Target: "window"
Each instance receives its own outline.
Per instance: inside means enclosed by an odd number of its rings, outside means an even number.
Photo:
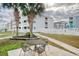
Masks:
[[[72,24],[74,22],[72,21],[68,22]]]
[[[23,28],[26,29],[26,27]]]
[[[27,20],[24,20],[24,24],[26,21]]]
[[[47,29],[49,27],[44,27]]]
[[[45,22],[45,26],[48,26],[48,22]]]
[[[33,28],[36,29],[36,27]]]
[[[45,22],[46,26],[48,23],[49,22]]]
[[[48,19],[46,16],[45,18],[46,22]]]
[[[29,27],[24,27],[24,29],[29,29]]]
[[[68,18],[72,20],[73,18],[74,17],[70,17]]]

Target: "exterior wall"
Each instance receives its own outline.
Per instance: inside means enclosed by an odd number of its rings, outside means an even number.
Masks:
[[[35,20],[34,18],[33,27],[33,32],[42,32],[40,31],[45,30],[45,18],[40,16],[36,16]],[[18,30],[21,32],[28,32],[29,30],[28,18],[26,17],[22,17],[20,20],[19,28],[20,27],[22,28]],[[26,21],[26,22],[23,21],[27,20]],[[23,28],[26,27],[26,29]]]
[[[45,17],[41,16],[36,16],[33,23],[33,32],[37,32],[46,31],[52,28],[53,28],[53,20],[49,18],[46,20],[48,21],[46,21]],[[23,16],[20,18],[19,25],[19,32],[28,32],[29,30],[28,18]],[[14,28],[15,27],[16,27],[14,22],[16,21],[12,21],[12,29],[11,29],[13,32]],[[47,26],[45,23],[45,22],[47,22]],[[11,27],[11,23],[10,21],[10,25]],[[26,29],[23,28],[26,27]],[[25,22],[24,23],[24,21],[25,21]],[[46,29],[46,27],[47,27],[47,28]]]
[[[57,29],[63,29],[67,28],[67,22],[63,21],[59,21],[61,22],[54,22],[54,28]]]
[[[69,21],[56,21],[55,23],[54,19],[48,18],[46,21],[45,17],[41,16],[36,16],[35,20],[34,18],[33,27],[33,32],[42,32],[54,34],[63,34],[72,35],[72,33],[75,33],[77,36],[79,32],[79,29],[71,28],[73,29],[68,28],[67,26],[69,23]],[[20,32],[29,32],[29,28],[28,19],[27,17],[23,17],[23,15],[20,19],[19,28],[20,26],[19,31]],[[54,26],[56,22],[56,24],[58,25]],[[17,26],[12,25],[15,27],[16,27]],[[54,27],[58,26],[57,27],[57,28]],[[26,29],[23,28],[26,27]],[[46,23],[47,21],[47,25]],[[27,22],[24,22],[25,21]],[[46,29],[46,27],[47,27],[47,28]],[[15,29],[16,29],[17,28],[15,28]]]
[[[69,28],[69,27],[66,28],[67,25],[71,25],[69,24],[69,21],[64,21],[63,23],[62,21],[58,21],[56,22],[54,21],[55,19],[52,18],[50,16],[52,16],[50,14],[52,14],[52,11],[51,12],[48,12],[48,11],[44,14],[45,16],[36,16],[36,18],[34,19],[34,22],[33,22],[33,32],[44,32],[44,33],[50,33],[50,34],[67,34],[67,35],[79,35],[79,26],[78,25],[79,25],[79,20],[78,20],[79,18],[76,18],[77,17],[77,15],[73,17],[74,26],[76,26],[74,28]],[[14,17],[13,14],[10,13],[11,12],[3,11],[3,9],[2,9],[2,13],[1,14],[4,15],[3,19],[12,20],[7,23],[7,26],[4,26],[7,27],[8,31],[14,31],[15,32],[16,31],[16,24],[14,20]],[[27,17],[25,17],[20,14],[21,17],[19,22],[19,32],[29,32],[29,24],[28,24],[28,18]],[[47,17],[47,20],[44,18]],[[5,16],[5,15],[7,15]],[[57,27],[55,28],[55,27]],[[5,12],[5,13],[4,12]],[[4,14],[3,13],[4,13]],[[25,29],[26,28],[26,29]],[[74,33],[74,34],[73,34]]]
[[[75,19],[75,27],[78,28],[79,28],[79,16],[76,16]]]

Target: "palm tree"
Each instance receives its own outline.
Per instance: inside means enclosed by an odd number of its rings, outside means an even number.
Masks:
[[[30,37],[33,37],[32,29],[33,25],[33,21],[36,15],[39,15],[44,11],[45,7],[44,9],[44,4],[40,3],[20,3],[20,6],[22,7],[20,7],[23,15],[28,17],[28,21],[30,30]]]
[[[14,15],[16,23],[16,36],[18,36],[18,30],[19,24],[19,20],[20,16],[19,18],[19,12],[18,7],[19,9],[19,3],[3,3],[2,5],[5,9],[5,7],[9,8],[13,8],[14,10]]]

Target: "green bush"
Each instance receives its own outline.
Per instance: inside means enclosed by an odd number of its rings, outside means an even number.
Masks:
[[[25,35],[25,36],[30,37],[30,32],[27,32]]]
[[[28,32],[24,35],[27,37],[30,37],[30,32]],[[33,37],[37,37],[34,35],[33,33]]]

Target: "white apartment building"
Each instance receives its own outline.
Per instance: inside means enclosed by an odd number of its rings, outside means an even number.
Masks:
[[[49,11],[44,11],[46,12],[42,13],[42,16],[37,15],[34,20],[33,23],[33,32],[48,32],[55,29],[61,29],[66,28],[66,26],[68,22],[68,20],[66,21],[65,22],[66,18],[65,20],[61,19],[61,21],[59,18],[59,21],[53,18],[52,14],[49,14],[53,12]],[[29,32],[29,27],[28,20],[27,16],[23,16],[20,14],[19,27],[19,32]],[[16,23],[14,18],[13,17],[15,16],[12,15],[7,16],[11,18],[8,19],[11,20],[7,23],[8,25],[8,31],[14,31],[15,33],[16,29]],[[52,16],[52,17],[51,18],[51,16]]]
[[[79,29],[78,24],[79,26],[78,18],[79,20],[78,16],[79,17],[78,15],[73,16],[69,16],[69,18],[65,19],[58,19],[54,18],[52,11],[53,10],[49,11],[51,10],[47,11],[44,11],[44,14],[43,12],[41,16],[37,15],[34,20],[33,23],[33,32],[42,32],[49,33],[54,34],[52,33],[57,34],[67,34],[71,33],[72,34],[73,33],[78,34],[79,32],[78,30],[75,31],[74,29]],[[7,11],[3,11],[6,13],[0,13],[4,15],[3,19],[9,20],[7,24],[7,27],[8,31],[12,31],[15,32],[16,30],[16,23],[14,18],[13,11],[9,10]],[[19,27],[19,32],[25,32],[23,33],[29,32],[29,27],[27,15],[26,17],[24,16],[22,16],[21,12],[20,14],[19,26],[18,29]],[[73,24],[73,27],[71,26],[70,21],[74,21],[73,22],[72,26]],[[72,17],[72,20],[71,19],[70,17]]]
[[[49,29],[53,28],[53,27],[49,25],[54,25],[52,24],[53,20],[49,18],[47,18],[47,19],[45,18],[49,16],[44,17],[46,16],[41,16],[37,15],[34,20],[33,23],[33,32],[39,32],[47,30],[49,27]],[[19,32],[29,32],[29,27],[27,15],[26,17],[24,16],[23,15],[20,19],[19,24]]]

